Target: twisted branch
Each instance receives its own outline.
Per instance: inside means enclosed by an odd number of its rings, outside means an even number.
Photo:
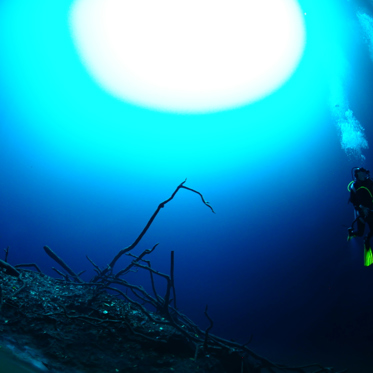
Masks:
[[[149,249],[144,250],[138,257],[134,255],[131,255],[136,258],[136,260],[131,262],[127,267],[117,273],[114,277],[117,278],[121,276],[123,274],[127,273],[130,269],[131,268],[146,255],[147,255],[153,252],[158,245],[158,243],[154,245],[152,249],[149,250]],[[130,255],[130,253],[126,254],[129,255]]]
[[[161,209],[162,208],[175,197],[176,194],[181,188],[186,189],[200,195],[203,203],[211,209],[213,213],[215,213],[213,209],[209,203],[205,201],[203,195],[199,192],[193,189],[184,186],[186,178],[176,189],[173,193],[170,198],[160,203],[150,219],[140,234],[132,244],[125,248],[119,251],[109,264],[109,268],[113,269],[116,263],[121,256],[135,248],[147,231],[151,225]],[[96,277],[90,281],[97,281],[100,276],[96,276]],[[106,268],[101,275],[104,276],[108,270]]]

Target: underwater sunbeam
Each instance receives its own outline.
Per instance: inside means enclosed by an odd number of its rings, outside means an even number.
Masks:
[[[231,1],[193,0],[189,1],[171,0],[161,0],[156,2],[149,0],[130,1],[126,0],[76,0],[71,9],[71,29],[77,48],[86,67],[99,85],[118,98],[138,105],[167,111],[186,112],[208,112],[235,107],[261,99],[281,86],[292,74],[298,64],[304,49],[305,32],[302,13],[296,0]]]

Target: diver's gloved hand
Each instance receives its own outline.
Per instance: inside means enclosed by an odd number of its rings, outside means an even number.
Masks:
[[[366,218],[369,214],[370,213],[370,209],[362,205],[360,205],[359,208],[359,212],[362,216],[362,217]]]
[[[351,238],[355,237],[355,235],[353,231],[353,228],[351,227],[349,228],[348,229],[348,235],[347,240],[348,242]]]

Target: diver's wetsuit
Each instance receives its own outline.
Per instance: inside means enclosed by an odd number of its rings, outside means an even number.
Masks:
[[[369,241],[373,234],[373,182],[371,179],[367,179],[363,181],[356,180],[352,185],[350,193],[350,197],[349,201],[353,204],[359,218],[357,220],[357,230],[353,232],[353,235],[360,236],[364,234],[365,227],[365,223],[367,223],[370,229],[370,231],[365,241],[369,244]],[[364,218],[364,215],[360,206],[368,207],[370,211],[367,217]]]

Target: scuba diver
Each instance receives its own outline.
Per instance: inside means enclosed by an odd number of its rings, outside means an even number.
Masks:
[[[370,266],[373,262],[373,255],[370,240],[373,235],[373,182],[370,178],[370,172],[364,168],[353,167],[352,172],[354,176],[354,180],[350,182],[347,189],[350,193],[349,201],[353,204],[355,211],[355,219],[349,229],[348,227],[348,241],[355,236],[363,236],[366,223],[369,227],[369,232],[364,239],[364,266]],[[354,229],[355,222],[357,225],[357,230]]]

